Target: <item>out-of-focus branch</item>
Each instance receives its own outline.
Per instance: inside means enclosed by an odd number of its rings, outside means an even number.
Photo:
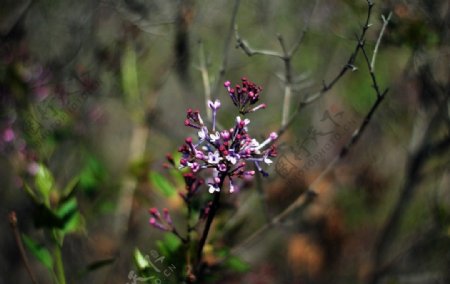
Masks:
[[[178,3],[175,28],[174,50],[176,65],[176,72],[179,77],[183,83],[189,85],[190,79],[189,69],[191,60],[191,52],[189,43],[191,20],[192,22],[193,6],[194,4],[192,0],[185,0]]]
[[[19,249],[20,254],[25,267],[31,279],[32,283],[36,284],[38,283],[29,263],[21,238],[19,230],[17,224],[17,218],[16,213],[13,211],[9,213],[8,217],[9,221],[14,237],[16,243]]]
[[[402,218],[414,196],[417,188],[425,175],[423,169],[427,162],[432,158],[443,154],[450,150],[450,137],[448,134],[437,141],[433,141],[433,135],[441,124],[448,127],[447,121],[443,118],[442,113],[447,111],[447,100],[440,102],[437,99],[437,108],[430,120],[426,115],[417,116],[418,122],[411,141],[410,154],[407,161],[407,168],[402,188],[400,193],[390,215],[386,221],[384,226],[377,239],[373,250],[371,275],[369,275],[368,283],[373,284],[379,283],[384,275],[388,272],[386,267],[393,266],[393,262],[386,264],[385,257],[388,250],[395,237]],[[422,123],[423,119],[429,120]]]
[[[212,112],[208,105],[208,101],[211,100],[211,88],[209,74],[206,62],[206,55],[205,55],[203,42],[199,41],[199,60],[200,64],[197,69],[198,69],[201,74],[203,86],[205,97],[205,106],[207,117],[209,121],[212,121]]]
[[[420,171],[429,158],[441,154],[450,148],[450,135],[434,143],[427,142],[429,135],[424,135],[424,140],[418,150],[409,157],[407,175],[399,197],[398,198],[396,204],[379,237],[377,240],[374,250],[374,264],[373,271],[368,283],[373,284],[379,283],[385,271],[383,263],[383,258],[398,228],[402,216],[408,205],[414,196],[415,190],[423,176],[421,175]]]
[[[248,238],[239,244],[233,249],[233,253],[237,252],[242,248],[254,241],[270,228],[283,222],[294,212],[301,211],[309,205],[313,201],[317,194],[314,188],[334,167],[342,158],[346,156],[349,150],[359,139],[365,130],[373,115],[380,105],[388,90],[386,89],[384,92],[380,93],[375,75],[371,66],[370,61],[366,55],[365,57],[369,72],[371,75],[372,81],[377,98],[361,124],[354,132],[350,140],[347,144],[326,168],[311,184],[308,189],[301,195],[283,211],[277,215],[268,223],[255,232]],[[353,66],[353,63],[359,50],[364,48],[364,40],[366,32],[369,27],[369,22],[373,4],[372,2],[368,1],[368,15],[356,48],[349,60],[347,65],[343,68],[336,78],[328,85],[324,85],[323,92],[322,94],[337,82],[343,75],[346,71],[349,65]]]

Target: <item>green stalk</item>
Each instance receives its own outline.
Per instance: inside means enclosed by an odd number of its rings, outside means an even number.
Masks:
[[[56,245],[53,252],[54,256],[54,262],[55,260],[54,268],[57,280],[58,280],[58,284],[66,284],[66,282],[64,268],[62,257],[61,249],[59,245]]]

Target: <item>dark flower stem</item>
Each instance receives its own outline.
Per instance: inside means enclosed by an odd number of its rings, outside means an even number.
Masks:
[[[211,227],[213,221],[216,213],[220,205],[220,194],[223,187],[223,183],[225,178],[225,175],[221,175],[220,178],[219,188],[220,190],[219,192],[215,192],[213,197],[213,201],[208,214],[205,225],[197,250],[197,266],[196,268],[197,272],[200,270],[202,262],[203,252],[204,247]]]

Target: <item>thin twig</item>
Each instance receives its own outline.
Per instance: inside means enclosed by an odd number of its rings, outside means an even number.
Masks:
[[[16,243],[19,249],[20,254],[25,267],[31,279],[32,283],[37,284],[39,284],[38,283],[34,274],[32,270],[28,259],[23,245],[17,223],[18,222],[16,212],[13,211],[9,213],[8,217],[9,221],[14,237]]]
[[[209,121],[212,121],[212,112],[208,105],[208,101],[212,100],[211,99],[211,88],[208,69],[207,70],[206,57],[204,50],[204,46],[202,41],[200,41],[199,44],[199,57],[200,65],[198,68],[201,74],[203,86],[205,97],[205,106],[207,117]]]
[[[233,8],[232,15],[229,28],[224,42],[223,53],[223,57],[222,64],[219,70],[219,73],[214,85],[213,92],[214,93],[216,93],[219,87],[224,80],[225,73],[227,68],[229,57],[229,55],[230,45],[233,33],[240,4],[240,0],[235,0]]]
[[[263,186],[263,183],[261,175],[256,175],[255,177],[257,193],[261,204],[263,213],[266,220],[268,223],[271,220],[268,208],[265,194]],[[255,171],[257,170],[255,165]]]
[[[378,38],[374,49],[373,54],[372,60],[370,64],[370,67],[374,72],[375,68],[375,64],[376,58],[381,41],[382,38],[386,28],[391,18],[392,14],[392,12],[391,11],[386,19],[383,14],[381,17],[383,22],[383,26],[382,27]]]
[[[252,56],[256,55],[260,55],[276,57],[282,59],[283,59],[283,54],[271,50],[267,50],[255,49],[251,47],[250,46],[245,40],[241,38],[238,31],[238,27],[236,25],[235,29],[236,47],[237,48],[241,48],[247,56],[251,57]]]
[[[285,45],[283,37],[280,35],[278,35],[278,39],[283,52],[283,58],[285,69],[285,89],[283,102],[282,115],[281,125],[285,125],[287,122],[289,116],[289,112],[291,104],[292,96],[292,68],[291,64],[292,54],[289,54]]]

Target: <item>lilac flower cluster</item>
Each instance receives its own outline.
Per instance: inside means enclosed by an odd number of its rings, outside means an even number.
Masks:
[[[277,134],[273,132],[269,135],[267,139],[260,143],[256,139],[252,138],[248,132],[249,119],[237,116],[233,127],[229,129],[219,130],[216,129],[216,122],[217,112],[221,105],[219,100],[207,102],[212,111],[212,125],[211,130],[206,126],[199,112],[188,108],[185,125],[197,130],[198,141],[195,143],[191,137],[185,138],[185,143],[178,150],[183,154],[180,163],[180,168],[188,167],[194,173],[207,169],[212,169],[213,173],[213,177],[209,183],[209,193],[219,192],[226,177],[229,179],[229,193],[237,191],[237,185],[235,181],[238,178],[244,179],[254,177],[255,171],[247,169],[246,165],[249,161],[254,164],[257,170],[265,176],[269,175],[261,167],[261,163],[272,164],[271,157],[276,157],[276,151],[275,146],[271,145],[277,138]],[[254,107],[253,106],[259,99],[259,95],[262,88],[245,78],[242,78],[242,87],[238,85],[231,89],[229,80],[223,84],[228,92],[234,104],[238,107],[241,114],[243,114],[266,108],[265,103]]]
[[[230,97],[235,105],[239,110],[240,113],[244,115],[247,113],[256,111],[257,110],[266,108],[266,104],[261,104],[257,106],[253,106],[259,101],[259,95],[262,91],[262,87],[258,86],[254,83],[248,80],[248,79],[244,77],[240,80],[242,80],[242,86],[237,85],[233,88],[231,87],[231,83],[228,81],[225,82],[224,85],[228,92]]]

